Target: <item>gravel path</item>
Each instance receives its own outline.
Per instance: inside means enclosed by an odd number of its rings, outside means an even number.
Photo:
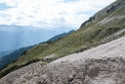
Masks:
[[[83,52],[72,54],[59,59],[49,64],[58,63],[56,62],[66,61],[66,60],[70,62],[76,61],[83,60],[87,58],[96,58],[94,59],[105,57],[119,57],[119,56],[124,58],[125,56],[125,37],[122,37],[122,38],[115,40],[106,44],[101,45],[97,47],[93,48]]]

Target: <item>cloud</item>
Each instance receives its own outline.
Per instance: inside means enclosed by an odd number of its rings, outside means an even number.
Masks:
[[[4,3],[0,3],[0,10],[6,10],[7,9],[12,7],[8,6]]]
[[[14,7],[16,4],[16,0],[0,0],[0,3],[4,3],[8,6]]]
[[[0,4],[3,3],[12,8],[6,8],[6,10],[0,10],[0,24],[3,25],[13,25],[30,26],[35,26],[45,28],[56,28],[65,26],[73,28],[77,28],[86,20],[95,13],[109,4],[116,0],[107,0],[109,1],[101,0],[0,0]]]

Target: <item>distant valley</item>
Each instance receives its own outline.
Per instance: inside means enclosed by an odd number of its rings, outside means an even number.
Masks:
[[[62,27],[62,31],[57,29],[58,30],[51,30],[38,28],[27,26],[23,26],[7,25],[0,25],[0,40],[1,38],[0,43],[0,51],[4,51],[13,50],[19,49],[19,48],[28,46],[40,43],[41,42],[42,42],[46,41],[52,37],[53,37],[58,34],[63,33],[68,31],[63,30],[63,29]]]
[[[0,54],[0,69],[1,69],[6,66],[11,62],[17,61],[15,60],[24,54],[30,49],[35,46],[38,45],[38,44],[36,44],[35,45],[24,47],[21,48],[16,50],[15,50],[1,51]],[[71,33],[75,31],[73,30],[70,31],[66,33],[62,33],[55,36],[49,39],[47,42],[52,42],[62,38],[65,36],[66,36]],[[44,42],[40,42],[42,43],[38,43],[41,44],[45,43]]]

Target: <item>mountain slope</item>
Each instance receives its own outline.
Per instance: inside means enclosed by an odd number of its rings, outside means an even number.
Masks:
[[[6,67],[10,62],[13,62],[16,61],[17,58],[19,58],[21,55],[25,54],[27,50],[31,49],[33,46],[23,47],[23,48],[21,48],[14,51],[13,52],[11,51],[11,52],[9,51],[8,52],[3,52],[3,53],[1,52],[2,57],[0,58],[0,69],[2,69],[3,67]],[[53,37],[46,42],[52,42],[52,41],[58,40],[58,39],[63,37],[75,31],[74,30],[70,31],[67,33],[60,34]],[[39,44],[42,44],[42,43],[39,43]],[[35,45],[34,45],[35,46]],[[10,53],[9,53],[10,52]],[[8,53],[8,54],[7,54]]]
[[[125,54],[124,49],[125,51],[125,36],[121,38],[105,44],[99,46],[83,52],[72,54],[62,58],[56,60],[46,65],[42,65],[42,61],[40,62],[34,63],[28,66],[24,67],[9,74],[1,79],[0,80],[0,84],[23,84],[65,84],[123,84],[125,83],[124,79],[125,75],[124,69],[125,71],[125,63],[124,65],[125,59]]]
[[[91,18],[85,23],[87,24],[82,25],[78,30],[72,33],[67,36],[55,41],[47,43],[47,42],[38,45],[29,50],[23,55],[16,60],[15,62],[11,63],[6,67],[0,71],[0,77],[2,77],[8,73],[16,69],[34,62],[40,61],[40,60],[45,62],[43,63],[49,62],[61,57],[74,53],[81,52],[83,51],[99,45],[105,43],[109,42],[110,41],[118,38],[125,35],[125,8],[124,10],[125,4],[125,0],[117,0],[117,1],[108,6],[109,8],[120,3],[121,3],[120,5],[115,8],[116,9],[109,12],[106,12],[110,9],[107,9],[107,7],[99,12],[92,17],[96,17],[92,19]],[[104,10],[106,11],[103,11]]]

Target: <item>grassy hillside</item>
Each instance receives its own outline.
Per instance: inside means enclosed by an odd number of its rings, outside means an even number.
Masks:
[[[0,77],[2,77],[8,73],[23,66],[27,65],[34,62],[42,60],[43,61],[46,63],[61,57],[65,56],[69,54],[80,52],[81,52],[88,49],[99,45],[110,41],[114,39],[118,38],[124,35],[125,35],[125,11],[123,7],[122,8],[119,7],[114,10],[109,12],[106,11],[110,9],[105,9],[106,12],[102,13],[102,15],[98,15],[101,11],[94,16],[92,16],[96,18],[92,19],[91,18],[85,23],[87,24],[82,25],[81,28],[67,36],[63,38],[59,39],[56,41],[46,42],[38,45],[34,47],[26,52],[16,60],[15,61],[11,63],[0,71]],[[111,6],[113,6],[113,4],[120,3],[121,0],[119,0],[112,4]],[[123,4],[119,5],[121,6]]]

